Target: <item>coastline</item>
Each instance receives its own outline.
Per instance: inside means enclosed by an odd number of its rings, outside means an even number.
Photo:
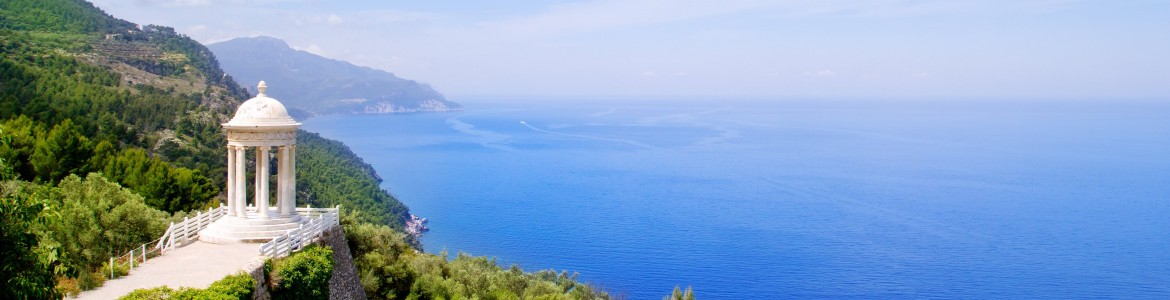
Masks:
[[[295,108],[290,110],[290,113],[299,123],[312,118],[319,117],[353,116],[368,115],[401,114],[432,113],[442,113],[463,111],[465,108],[459,107],[440,110],[410,110],[388,111],[362,111],[344,112],[322,113],[313,112]]]

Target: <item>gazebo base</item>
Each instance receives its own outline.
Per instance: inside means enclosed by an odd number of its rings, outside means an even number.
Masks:
[[[199,232],[199,237],[201,241],[218,244],[249,243],[262,243],[267,242],[303,224],[307,219],[297,214],[282,218],[273,207],[269,213],[267,219],[263,219],[256,211],[249,211],[246,218],[225,216],[207,226],[207,228]]]

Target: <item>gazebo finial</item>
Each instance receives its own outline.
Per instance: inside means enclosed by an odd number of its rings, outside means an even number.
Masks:
[[[267,86],[264,80],[260,81],[257,87],[258,92],[259,90],[259,95],[264,95],[267,89]]]

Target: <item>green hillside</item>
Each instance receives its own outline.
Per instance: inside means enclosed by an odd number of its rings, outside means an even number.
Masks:
[[[138,25],[109,16],[87,2],[72,0],[7,0],[0,3],[0,174],[2,179],[4,239],[0,239],[0,252],[6,259],[0,287],[0,296],[42,296],[54,293],[43,284],[57,280],[84,289],[101,283],[93,274],[105,260],[161,235],[168,218],[179,218],[189,211],[217,205],[224,196],[221,191],[226,161],[221,123],[229,119],[237,105],[250,96],[218,67],[209,49],[167,27]],[[316,206],[342,205],[348,210],[363,210],[363,220],[400,228],[408,213],[406,207],[380,188],[366,165],[336,142],[303,133],[298,160],[311,165],[319,161],[333,176],[328,183],[302,172],[301,201]],[[154,225],[118,231],[102,220],[121,219],[128,211],[140,216],[157,216],[144,222]],[[69,186],[94,185],[122,196],[104,199]],[[36,281],[37,275],[16,272],[43,269],[48,280]],[[2,294],[35,291],[48,294]],[[78,236],[79,232],[94,232],[93,237]],[[128,199],[112,205],[109,199]]]
[[[81,7],[96,11],[88,3],[69,1],[6,1],[0,15],[0,52],[0,121],[12,142],[0,148],[0,155],[22,180],[45,183],[55,183],[70,174],[105,172],[108,177],[143,195],[158,208],[171,212],[188,210],[208,206],[220,191],[215,183],[222,180],[225,160],[220,153],[224,140],[217,126],[244,94],[234,82],[192,81],[210,74],[222,74],[211,60],[199,58],[200,46],[192,41],[183,46],[174,40],[190,39],[168,32],[123,31],[128,23],[97,13],[81,14],[65,7]],[[128,33],[123,40],[99,30],[114,30]],[[57,8],[72,13],[61,15],[49,14]],[[85,21],[78,16],[96,18],[103,21]],[[76,26],[55,24],[59,19]],[[196,67],[200,59],[204,61],[202,68]]]
[[[218,204],[225,172],[225,141],[220,124],[228,120],[238,104],[249,95],[224,73],[208,48],[164,26],[140,26],[108,16],[87,2],[72,0],[13,0],[0,3],[0,51],[0,124],[11,142],[0,147],[0,155],[20,180],[52,185],[69,175],[97,172],[144,196],[149,205],[168,212],[186,211]],[[301,140],[301,162],[334,175],[327,178],[302,172],[302,198],[317,206],[336,205],[365,210],[371,221],[399,226],[408,215],[405,206],[379,188],[371,168],[337,142],[309,135]]]
[[[0,299],[51,299],[100,286],[111,271],[124,275],[127,266],[107,264],[108,260],[159,237],[171,221],[180,220],[191,212],[221,203],[226,160],[221,122],[227,122],[237,105],[250,96],[220,69],[210,50],[168,27],[138,25],[111,17],[83,0],[5,0],[0,2]],[[575,280],[569,273],[549,271],[526,273],[515,267],[506,270],[487,258],[462,255],[455,259],[418,252],[418,242],[401,231],[409,209],[381,187],[374,170],[342,144],[302,130],[298,139],[298,203],[317,207],[341,205],[344,226],[365,292],[373,299],[452,299],[456,298],[507,299],[603,299],[609,296]]]

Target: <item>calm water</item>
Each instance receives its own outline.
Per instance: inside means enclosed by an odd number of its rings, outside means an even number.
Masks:
[[[430,221],[431,231],[423,239],[427,252],[445,250],[498,257],[503,264],[516,263],[529,270],[555,268],[580,272],[582,279],[636,299],[660,299],[676,285],[692,285],[701,299],[849,298],[1170,298],[1170,103],[1100,102],[758,102],[712,101],[707,103],[614,101],[537,104],[499,102],[467,103],[467,111],[451,113],[326,117],[307,120],[304,128],[344,142],[378,169],[386,188]]]

